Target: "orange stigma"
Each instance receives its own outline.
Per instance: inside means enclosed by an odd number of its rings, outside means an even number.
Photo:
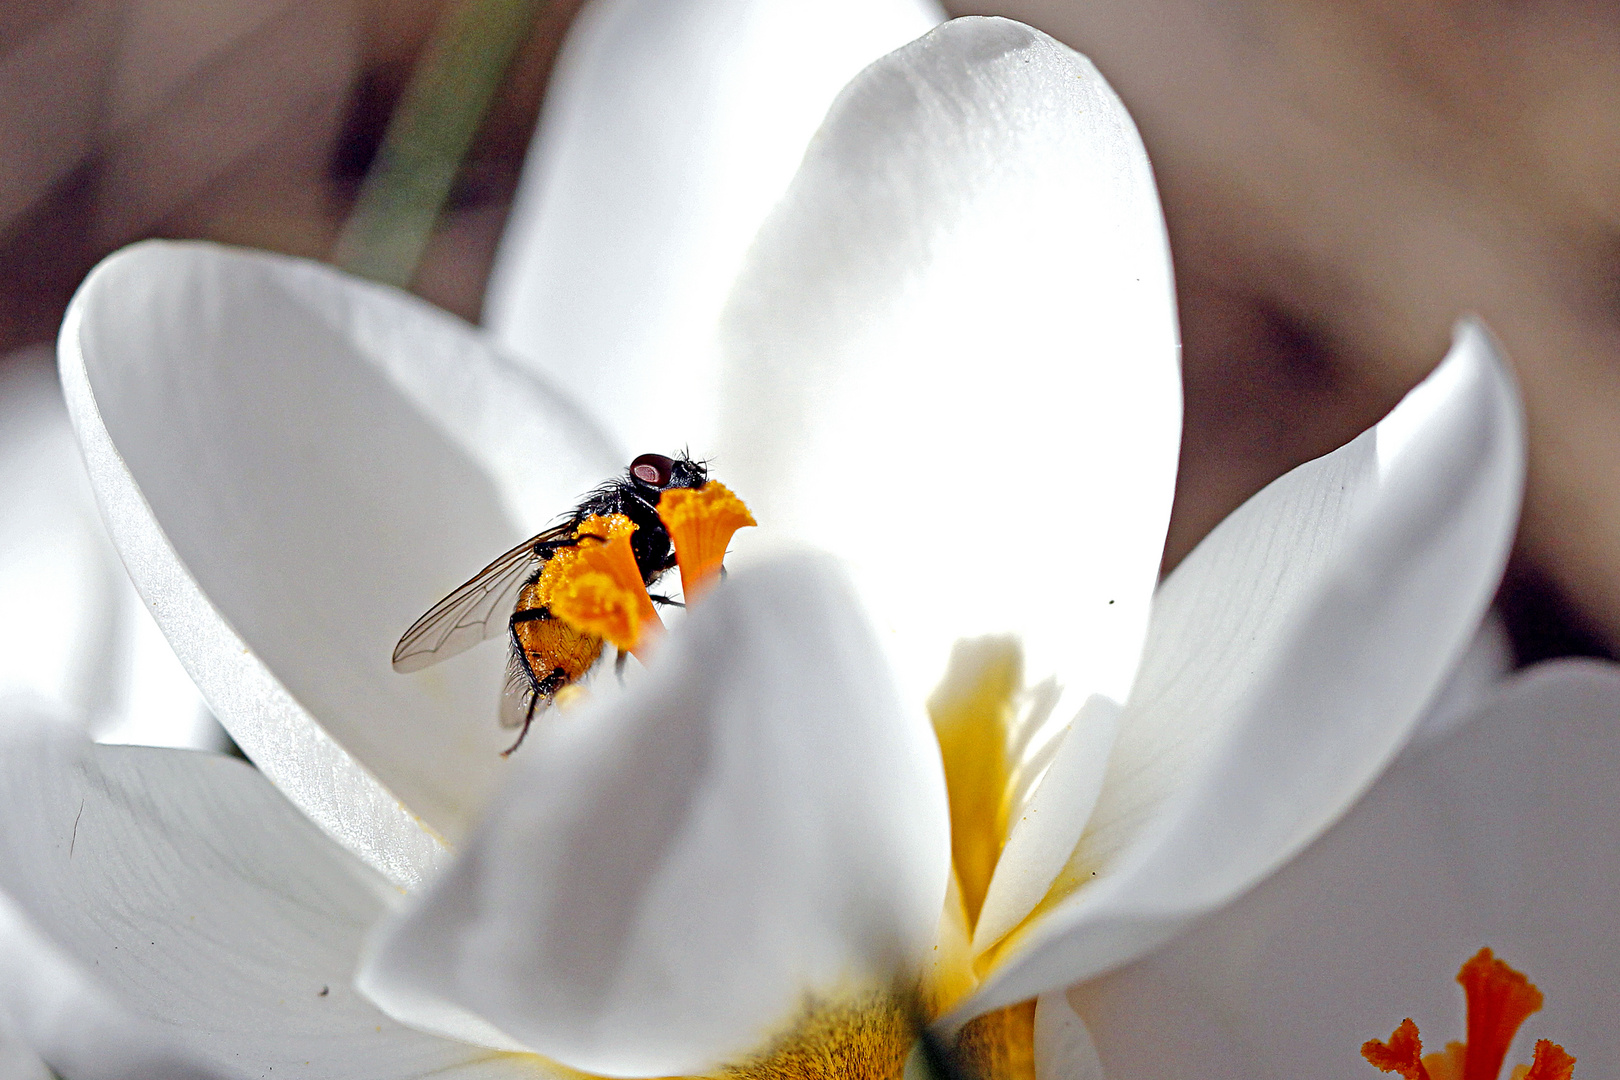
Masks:
[[[1388,1042],[1372,1039],[1362,1046],[1362,1057],[1382,1071],[1400,1074],[1406,1080],[1498,1080],[1510,1045],[1524,1021],[1543,1006],[1544,996],[1524,975],[1496,958],[1487,947],[1464,963],[1456,979],[1463,986],[1467,1002],[1466,1043],[1450,1042],[1444,1051],[1423,1056],[1418,1026],[1408,1017],[1393,1032]],[[1533,1063],[1516,1067],[1511,1080],[1572,1080],[1574,1059],[1555,1043],[1541,1039],[1535,1046]]]
[[[664,627],[650,600],[629,540],[636,527],[627,516],[618,514],[588,517],[578,526],[578,545],[549,560],[543,573],[541,586],[551,613],[577,630],[606,640],[645,661],[643,651]]]
[[[739,528],[757,525],[744,503],[728,489],[717,481],[708,481],[702,489],[673,488],[663,492],[657,510],[674,546],[681,575],[683,593],[688,604],[699,598],[719,577],[729,541]]]
[[[1463,986],[1467,1001],[1467,1037],[1463,1080],[1497,1080],[1510,1044],[1524,1020],[1543,1006],[1544,996],[1524,975],[1493,956],[1490,948],[1484,948],[1464,964],[1456,979]]]

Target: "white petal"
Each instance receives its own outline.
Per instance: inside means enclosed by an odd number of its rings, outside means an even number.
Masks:
[[[17,1031],[62,1073],[75,1078],[293,1075],[351,1080],[436,1076],[500,1077],[536,1074],[535,1064],[493,1060],[488,1052],[423,1036],[383,1017],[350,986],[362,936],[395,893],[385,880],[340,849],[298,814],[255,770],[233,759],[186,751],[91,745],[61,726],[13,717],[0,732],[0,983],[0,1025]]]
[[[794,1017],[809,993],[835,994],[919,970],[933,943],[949,870],[948,819],[938,750],[920,706],[903,706],[840,571],[820,555],[736,572],[665,644],[665,651],[623,696],[587,707],[530,736],[521,770],[458,862],[383,937],[361,980],[368,993],[392,1014],[423,1027],[443,1029],[460,1021],[433,1008],[434,999],[473,1014],[544,1054],[578,1069],[624,1077],[701,1072],[755,1049]]]
[[[1076,1014],[1062,990],[1055,990],[1038,997],[1034,1025],[1035,1080],[1106,1080],[1099,1056],[1084,1021]]]
[[[203,245],[147,243],[114,255],[89,276],[69,310],[59,346],[68,401],[105,519],[132,576],[188,670],[239,744],[290,798],[340,842],[400,883],[415,882],[441,853],[422,823],[453,841],[503,771],[495,709],[504,657],[497,643],[410,678],[390,671],[392,644],[413,618],[494,556],[537,529],[619,464],[581,413],[492,353],[466,325],[398,292],[355,281],[318,264]]]
[[[1162,590],[1140,680],[1122,720],[1106,784],[1076,858],[1105,874],[1051,910],[970,1006],[975,1012],[1078,980],[1130,959],[1252,886],[1340,816],[1402,746],[1474,632],[1499,578],[1513,535],[1523,474],[1522,419],[1510,374],[1482,326],[1465,322],[1446,361],[1369,434],[1272,484],[1227,520],[1184,562]]]
[[[931,0],[597,0],[576,18],[549,86],[542,117],[489,286],[485,321],[497,338],[597,406],[613,436],[632,453],[689,446],[701,457],[713,448],[716,385],[714,332],[728,289],[763,218],[785,190],[812,135],[839,89],[865,65],[926,31],[945,17]]]
[[[62,712],[99,739],[219,747],[223,736],[143,607],[106,536],[68,419],[51,349],[40,345],[0,359],[0,561],[0,595],[5,597],[8,616],[0,625],[0,699],[26,697],[45,709]]]
[[[27,1046],[0,1030],[0,1080],[52,1080],[51,1074],[44,1062]]]
[[[1071,993],[1089,1023],[1113,1080],[1169,1076],[1253,1077],[1259,1080],[1366,1073],[1357,1051],[1364,1040],[1384,1037],[1405,1017],[1415,1018],[1429,1047],[1462,1038],[1462,994],[1453,977],[1461,963],[1484,945],[1530,977],[1546,995],[1544,1010],[1528,1019],[1509,1061],[1528,1062],[1534,1039],[1550,1037],[1579,1058],[1576,1076],[1602,1077],[1620,1072],[1613,1004],[1620,992],[1620,821],[1614,812],[1615,777],[1620,774],[1620,667],[1589,661],[1563,661],[1527,671],[1461,729],[1437,744],[1403,757],[1338,825],[1257,889],[1152,956]]]
[[[1021,810],[1000,855],[974,930],[973,946],[976,956],[992,946],[1024,919],[1046,893],[1079,840],[1104,786],[1110,752],[1118,731],[1121,707],[1110,699],[1097,695],[1089,699],[1069,729],[1058,737],[1059,742],[1047,772]]]
[[[1168,251],[1149,163],[1122,104],[1088,60],[1038,32],[1008,20],[957,19],[865,70],[837,101],[785,199],[762,231],[728,311],[723,437],[714,461],[765,527],[737,536],[738,558],[782,535],[834,551],[854,565],[863,598],[894,637],[904,691],[921,701],[941,677],[954,640],[1011,632],[1022,638],[1031,683],[1056,675],[1065,695],[1055,715],[1066,720],[1093,692],[1124,701],[1139,654],[1171,501],[1179,435],[1178,345]]]
[[[222,751],[229,745],[228,736],[207,705],[120,565],[120,621],[124,631],[121,649],[128,657],[127,678],[120,694],[111,700],[117,708],[110,721],[95,730],[97,742]],[[97,529],[106,532],[98,518]]]
[[[1494,697],[1514,669],[1513,645],[1506,626],[1497,610],[1493,608],[1487,612],[1463,654],[1447,677],[1431,706],[1425,711],[1408,744],[1408,750],[1424,746],[1444,738],[1461,723]]]

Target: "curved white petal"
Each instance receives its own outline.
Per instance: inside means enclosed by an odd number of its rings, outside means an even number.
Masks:
[[[927,31],[944,17],[933,0],[594,0],[578,15],[560,56],[488,289],[484,321],[498,339],[595,405],[613,437],[630,453],[690,446],[701,457],[713,448],[716,386],[715,329],[728,289],[761,222],[784,190],[837,91],[867,63]]]
[[[1104,876],[1072,893],[1037,921],[967,1009],[993,1008],[1123,963],[1249,888],[1335,820],[1399,750],[1468,642],[1498,581],[1514,533],[1523,475],[1523,426],[1516,393],[1504,361],[1480,324],[1464,322],[1448,358],[1377,427],[1341,449],[1278,480],[1223,522],[1167,581],[1158,598],[1139,681],[1122,717],[1105,787],[1069,872],[1102,871]]]
[[[233,759],[195,752],[139,747],[93,746],[61,725],[15,717],[0,729],[0,973],[0,1026],[14,1029],[59,1071],[78,1080],[193,1077],[252,1078],[283,1074],[340,1080],[557,1075],[532,1059],[519,1061],[406,1030],[380,1014],[350,986],[362,937],[396,893],[383,879],[325,838],[252,769]]]
[[[400,883],[416,882],[442,851],[422,825],[453,840],[503,772],[495,707],[504,656],[497,642],[408,678],[389,670],[393,643],[413,618],[498,553],[535,531],[616,467],[602,439],[577,409],[497,356],[464,324],[398,292],[356,281],[313,263],[198,244],[146,243],[112,256],[89,276],[68,311],[59,346],[64,386],[103,515],[132,577],[185,665],[238,743],[291,799],[340,842]]]
[[[1620,818],[1614,811],[1615,778],[1620,775],[1620,668],[1603,662],[1562,661],[1529,670],[1446,740],[1403,756],[1342,821],[1264,884],[1150,957],[1070,992],[1088,1022],[1113,1080],[1173,1076],[1273,1079],[1366,1072],[1357,1050],[1367,1038],[1384,1038],[1404,1017],[1414,1017],[1430,1047],[1463,1037],[1461,990],[1452,979],[1462,962],[1484,945],[1530,977],[1546,995],[1545,1009],[1528,1020],[1509,1062],[1528,1061],[1535,1038],[1558,1040],[1577,1058],[1576,1076],[1608,1077],[1620,1070],[1613,1004],[1620,993]]]
[[[394,1016],[431,1029],[453,1029],[468,1011],[564,1065],[610,1076],[653,1076],[704,1071],[753,1051],[795,1018],[810,994],[854,993],[922,969],[934,940],[949,872],[948,818],[937,746],[919,704],[902,704],[841,572],[823,556],[803,555],[733,574],[689,619],[624,695],[583,708],[530,735],[522,767],[458,862],[381,937],[361,979],[368,993]]]
[[[1122,105],[1089,61],[1037,31],[1005,19],[956,19],[865,70],[836,102],[786,197],[761,232],[728,309],[722,434],[714,466],[748,500],[763,528],[737,536],[738,558],[782,535],[836,552],[853,565],[863,598],[893,636],[904,691],[921,701],[941,677],[954,640],[994,633],[1019,634],[1031,683],[1056,675],[1064,693],[1056,715],[1066,721],[1093,692],[1123,701],[1137,663],[1173,490],[1180,417],[1177,335],[1169,256],[1149,163]]]

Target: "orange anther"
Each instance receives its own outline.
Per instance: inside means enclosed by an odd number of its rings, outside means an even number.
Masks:
[[[1375,1039],[1367,1041],[1360,1050],[1364,1058],[1382,1071],[1399,1073],[1405,1080],[1431,1080],[1422,1060],[1422,1044],[1418,1029],[1412,1019],[1407,1018],[1395,1029],[1387,1043]]]
[[[567,559],[550,559],[541,583],[551,613],[583,633],[592,634],[642,658],[641,651],[663,625],[649,598],[629,540],[636,526],[621,514],[606,517],[592,516],[581,523],[577,535],[579,542]]]
[[[1524,1074],[1523,1080],[1572,1080],[1575,1059],[1557,1045],[1548,1040],[1541,1039],[1535,1045],[1533,1062]]]
[[[729,542],[738,529],[757,524],[744,503],[728,489],[717,481],[710,481],[701,489],[673,488],[662,493],[657,510],[674,546],[681,575],[683,592],[688,603],[694,602],[718,578]]]

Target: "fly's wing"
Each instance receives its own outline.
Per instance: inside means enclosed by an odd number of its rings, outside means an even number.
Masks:
[[[537,551],[549,542],[568,537],[570,527],[564,524],[543,532],[506,552],[424,614],[405,632],[393,652],[392,667],[401,673],[415,672],[461,652],[475,644],[505,632],[518,595],[536,565],[545,557]]]
[[[542,705],[534,679],[522,654],[514,644],[510,651],[499,711],[500,725],[505,728],[517,728],[527,725]]]

